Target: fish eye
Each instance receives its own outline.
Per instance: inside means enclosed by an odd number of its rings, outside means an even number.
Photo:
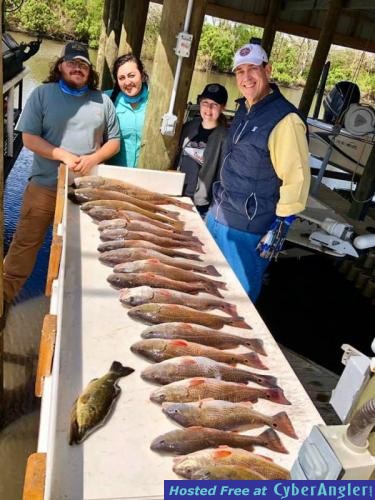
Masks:
[[[179,413],[178,409],[174,409],[173,412],[173,413],[178,414]]]

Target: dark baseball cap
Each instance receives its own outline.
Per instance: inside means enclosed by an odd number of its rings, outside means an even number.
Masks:
[[[91,65],[89,57],[88,49],[87,45],[83,44],[84,43],[73,41],[69,41],[64,47],[61,56],[66,61],[77,59],[80,59],[84,61],[88,64]]]
[[[198,102],[204,98],[210,99],[214,101],[219,104],[224,105],[227,103],[228,98],[228,94],[226,88],[220,84],[214,83],[206,85],[203,91],[198,97]]]

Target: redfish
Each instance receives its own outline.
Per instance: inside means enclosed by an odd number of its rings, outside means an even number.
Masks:
[[[277,379],[273,376],[265,375],[256,373],[246,370],[235,368],[226,364],[204,356],[189,356],[188,355],[173,357],[157,363],[144,369],[141,374],[142,378],[151,382],[162,384],[167,384],[188,378],[199,377],[215,378],[221,380],[243,383],[253,382],[260,385],[268,387],[277,387]],[[136,345],[133,344],[132,348],[134,352],[144,355],[149,358],[154,359],[160,356],[159,351],[151,351],[152,347],[147,350],[146,346]]]
[[[224,325],[228,325],[240,328],[251,329],[251,326],[246,323],[242,317],[234,317],[220,316],[200,311],[180,305],[172,304],[150,304],[145,304],[131,308],[127,314],[131,317],[152,324],[175,321],[187,322],[191,322],[216,329],[221,329]]]
[[[172,204],[189,211],[193,211],[193,204],[183,202],[175,197],[161,194],[142,188],[130,183],[116,179],[113,179],[100,176],[84,176],[75,178],[73,182],[74,187],[81,188],[89,187],[109,190],[116,191],[136,197],[138,199],[145,200],[158,205],[160,204],[165,205]]]
[[[217,373],[216,377],[239,382],[246,382],[250,379],[247,378],[248,371],[235,369],[226,365],[242,364],[259,369],[268,369],[261,361],[257,353],[251,352],[243,354],[225,351],[180,339],[147,339],[136,342],[131,346],[131,350],[157,362],[164,361],[173,358],[184,356],[190,356],[194,359],[203,357],[217,362],[215,369]],[[237,373],[237,378],[225,378],[225,372],[232,372]],[[274,387],[276,378],[272,377],[272,384]],[[211,369],[215,368],[211,365]]]
[[[150,242],[145,241],[141,240],[129,240],[121,239],[119,240],[112,240],[99,244],[98,251],[102,253],[102,252],[124,248],[144,248],[156,251],[164,255],[172,257],[178,257],[191,260],[198,261],[203,261],[199,255],[190,253],[182,252],[176,249],[170,248],[161,247]],[[198,272],[202,272],[201,270]]]
[[[147,303],[167,303],[184,305],[199,310],[206,310],[219,309],[233,317],[238,317],[236,306],[227,302],[209,297],[200,296],[196,297],[189,294],[172,290],[157,288],[146,286],[120,290],[120,302],[128,306],[135,306]]]
[[[163,403],[162,410],[166,415],[184,427],[201,426],[225,430],[240,430],[257,428],[265,425],[286,435],[297,440],[297,436],[290,420],[286,412],[282,412],[272,415],[266,415],[254,409],[252,404],[248,402],[235,403],[221,400],[203,400],[198,402],[180,403]]]
[[[196,274],[194,271],[181,268],[172,264],[166,264],[165,261],[170,262],[175,262],[176,259],[162,257],[162,259],[152,258],[128,262],[118,264],[113,268],[114,272],[119,272],[124,273],[128,272],[132,273],[139,272],[150,272],[164,276],[176,280],[188,282],[193,282],[198,280],[209,283],[217,288],[225,289],[226,287],[225,283],[203,276]],[[188,264],[184,263],[185,267],[187,264],[191,268],[204,270],[204,268],[189,262]],[[209,272],[214,272],[216,268],[208,268]]]
[[[267,355],[264,348],[262,339],[256,338],[249,338],[231,334],[221,331],[220,332],[201,326],[189,323],[175,322],[170,322],[151,326],[145,329],[141,335],[145,339],[150,338],[181,339],[221,349],[228,349],[237,347],[240,345],[247,347],[251,350],[263,355]]]
[[[148,273],[112,273],[106,280],[114,287],[119,289],[146,285],[169,289],[173,289],[189,293],[195,294],[203,291],[221,298],[223,297],[214,286],[209,283],[201,281],[191,282],[189,283],[173,280],[154,273],[146,272]]]
[[[199,253],[204,253],[202,246],[198,242],[194,241],[182,241],[171,238],[160,237],[154,234],[140,231],[128,231],[127,229],[123,229],[121,238],[125,239],[134,240],[140,240],[147,241],[159,246],[167,248],[183,248],[190,249]],[[109,241],[113,239],[119,239],[120,237],[117,229],[115,233],[114,230],[103,230],[99,238],[103,241]],[[138,260],[137,258],[132,260]]]
[[[93,208],[100,207],[108,208],[118,210],[128,210],[137,212],[151,219],[152,219],[169,224],[177,229],[183,229],[184,225],[184,221],[178,221],[172,218],[167,217],[163,215],[143,209],[138,206],[128,202],[112,200],[96,200],[81,204],[81,209],[85,212],[89,212],[89,210]]]
[[[93,188],[88,188],[75,189],[74,191],[68,194],[68,198],[75,203],[84,203],[89,201],[102,200],[100,199],[123,201],[131,203],[144,209],[153,212],[157,212],[172,218],[178,217],[178,212],[174,212],[163,208],[159,206],[137,198],[136,197],[115,191]]]
[[[195,426],[184,429],[177,429],[166,433],[154,439],[151,444],[151,449],[155,451],[161,451],[180,454],[186,454],[206,448],[216,447],[225,445],[250,451],[254,451],[254,446],[261,446],[280,453],[288,453],[276,432],[272,429],[268,429],[257,436],[238,434],[233,432],[198,426]]]
[[[155,250],[146,248],[125,248],[118,251],[109,252],[99,257],[99,260],[106,264],[113,265],[117,265],[128,262],[133,262],[144,261],[150,259],[157,259],[161,263],[189,271],[194,271],[202,274],[206,274],[217,277],[218,273],[215,267],[211,265],[205,266],[199,263],[193,262],[189,259],[165,256],[165,255]]]
[[[197,401],[208,398],[218,399],[235,402],[248,401],[255,402],[261,398],[277,403],[287,405],[291,404],[285,397],[281,388],[270,388],[264,389],[252,387],[247,385],[230,382],[221,381],[211,378],[191,378],[168,384],[161,387],[152,392],[150,396],[151,400],[158,403],[167,402],[186,402]]]
[[[210,465],[214,464],[238,466],[246,467],[267,479],[272,480],[283,480],[290,479],[290,475],[289,471],[272,461],[259,455],[250,452],[239,448],[234,448],[223,446],[217,449],[210,449],[202,450],[180,457],[174,459],[174,465],[173,470],[178,474],[191,479],[193,473],[203,465]]]

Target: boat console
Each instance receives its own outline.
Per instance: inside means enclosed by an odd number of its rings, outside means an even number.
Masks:
[[[26,43],[18,44],[10,34],[6,32],[2,36],[3,83],[3,114],[4,136],[4,181],[5,181],[19,154],[22,148],[22,139],[21,134],[15,131],[15,127],[22,109],[22,88],[23,79],[28,71],[24,66],[23,63],[35,54],[39,49],[42,40],[40,39]]]

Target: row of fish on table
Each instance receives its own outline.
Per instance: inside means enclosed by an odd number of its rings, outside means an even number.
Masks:
[[[247,330],[252,329],[237,312],[236,305],[224,300],[222,293],[227,287],[214,266],[204,264],[204,250],[202,242],[190,231],[184,230],[184,222],[179,219],[179,213],[162,206],[174,205],[183,210],[193,210],[193,206],[178,199],[149,191],[119,180],[95,176],[88,176],[75,179],[69,198],[76,203],[97,223],[101,242],[98,248],[100,262],[114,268],[107,281],[119,291],[119,300],[126,307],[131,318],[151,325],[142,332],[140,340],[131,346],[131,351],[155,363],[143,370],[141,377],[145,380],[161,386],[151,392],[150,399],[162,405],[162,412],[182,427],[154,438],[151,444],[151,450],[181,455],[175,458],[173,470],[181,476],[192,479],[288,479],[289,472],[269,458],[253,452],[255,446],[265,447],[278,453],[288,453],[278,433],[297,438],[288,414],[283,410],[269,416],[258,411],[252,406],[261,398],[283,405],[289,404],[275,377],[247,369],[237,368],[237,363],[260,371],[268,369],[261,356],[267,356],[261,339],[218,331],[226,325]],[[72,410],[70,444],[79,443],[104,421],[120,391],[117,380],[135,371],[115,361],[106,375],[91,382],[77,399]],[[233,432],[267,425],[266,430],[255,436]],[[242,346],[250,350],[245,353],[237,353],[226,350]],[[221,314],[206,312],[217,309]]]

